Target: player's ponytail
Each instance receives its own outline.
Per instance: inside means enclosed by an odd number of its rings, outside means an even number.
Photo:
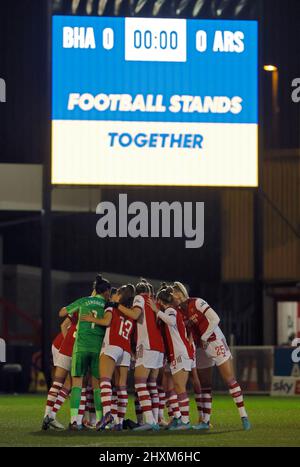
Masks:
[[[150,293],[150,289],[147,283],[143,281],[136,284],[135,290],[136,288],[136,294],[146,293],[148,294]]]
[[[161,283],[158,289],[156,295],[156,299],[158,294],[161,290],[168,288],[167,287],[167,283],[165,282],[161,282]]]
[[[141,277],[140,278],[139,282],[147,284],[148,282],[145,278]]]
[[[142,289],[144,290],[136,293],[149,293],[152,295],[154,295],[154,289],[151,283],[148,282],[146,278],[140,277],[140,281],[139,282],[136,286],[136,287],[139,291],[139,289],[143,290]]]
[[[101,294],[111,289],[111,285],[109,281],[107,279],[103,278],[101,274],[97,274],[93,285],[94,289],[95,290],[97,294]]]
[[[173,301],[173,289],[171,286],[167,286],[169,287],[164,288],[159,291],[157,295],[157,299],[162,301],[165,304],[171,304]]]

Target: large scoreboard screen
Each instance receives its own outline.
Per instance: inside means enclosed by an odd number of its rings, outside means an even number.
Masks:
[[[52,183],[65,185],[204,186],[238,186],[255,187],[258,183],[258,27],[257,21],[220,20],[54,16],[52,40]]]

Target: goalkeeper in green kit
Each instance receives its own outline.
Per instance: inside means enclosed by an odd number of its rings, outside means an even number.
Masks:
[[[78,313],[78,321],[75,340],[72,357],[72,366],[71,370],[72,382],[72,388],[70,401],[71,413],[71,422],[69,426],[71,430],[81,430],[82,426],[77,423],[78,414],[80,403],[83,379],[89,371],[91,372],[97,423],[101,422],[102,414],[102,409],[99,384],[99,357],[105,333],[106,327],[110,323],[104,318],[105,304],[109,298],[111,286],[108,281],[98,274],[93,285],[93,290],[91,296],[78,299],[74,302],[66,307],[62,308],[59,313],[59,317],[65,317],[74,313]],[[82,317],[90,314],[100,320],[98,324],[80,320]]]

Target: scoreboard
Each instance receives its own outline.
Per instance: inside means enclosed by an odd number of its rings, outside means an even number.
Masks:
[[[97,17],[54,16],[52,36],[52,184],[62,185],[209,186],[237,186],[256,187],[258,183],[258,26],[256,21]]]

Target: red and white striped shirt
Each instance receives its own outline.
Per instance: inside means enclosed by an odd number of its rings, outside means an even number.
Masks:
[[[194,340],[196,344],[200,343],[201,339],[209,341],[212,341],[216,339],[214,332],[218,327],[219,319],[217,315],[208,304],[206,301],[200,298],[189,298],[186,302],[178,307],[180,311],[184,316],[186,320],[188,320],[191,325],[191,329]]]
[[[135,327],[135,321],[128,317],[124,315],[116,308],[110,308],[112,307],[106,309],[106,312],[112,313],[112,320],[110,326],[106,330],[104,340],[104,346],[111,345],[117,346],[130,353],[131,351],[131,337]]]
[[[147,294],[143,293],[134,297],[133,307],[140,308],[141,314],[137,321],[137,348],[141,345],[146,349],[155,351],[164,352],[164,345],[162,336],[159,327],[156,315],[152,308],[150,304],[150,298]]]
[[[161,311],[158,312],[158,317],[165,323],[164,330],[165,344],[167,356],[168,360],[170,363],[175,360],[180,356],[189,359],[187,358],[193,359],[194,354],[194,350],[188,339],[183,317],[180,312],[177,312],[174,308],[170,307],[163,312]]]

